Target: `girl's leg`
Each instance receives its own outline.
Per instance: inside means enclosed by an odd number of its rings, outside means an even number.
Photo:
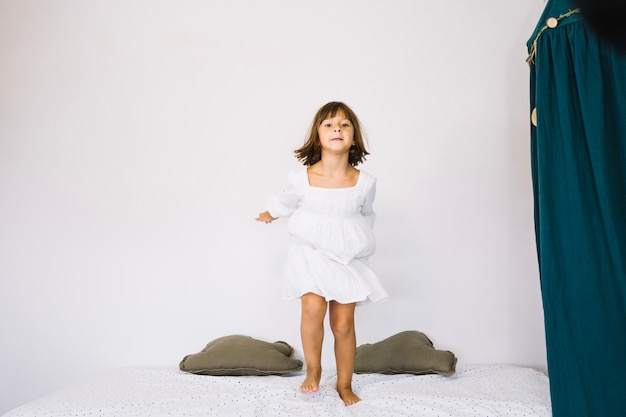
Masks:
[[[318,392],[319,386],[322,371],[321,362],[322,345],[324,333],[324,318],[326,313],[327,305],[325,298],[313,293],[306,293],[301,298],[302,311],[301,316],[301,336],[306,364],[307,375],[300,388],[302,392],[307,393]]]
[[[335,340],[335,350],[337,373],[337,390],[345,405],[351,405],[361,400],[352,390],[351,382],[354,370],[354,365],[356,349],[356,338],[354,321],[355,303],[343,304],[331,300],[329,309],[330,315],[330,324]]]

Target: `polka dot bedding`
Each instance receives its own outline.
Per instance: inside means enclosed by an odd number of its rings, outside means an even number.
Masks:
[[[551,417],[551,409],[548,378],[542,373],[529,368],[506,365],[470,365],[457,367],[457,373],[449,377],[438,375],[390,375],[370,374],[354,375],[353,388],[363,401],[348,407],[344,406],[334,389],[337,374],[330,372],[323,373],[320,391],[311,395],[297,392],[304,374],[298,373],[285,376],[217,377],[190,374],[173,369],[124,368],[105,372],[53,393],[8,412],[2,417],[153,417],[157,416],[184,417],[205,416],[278,417],[339,417],[343,416],[378,417],[424,416],[429,417]]]

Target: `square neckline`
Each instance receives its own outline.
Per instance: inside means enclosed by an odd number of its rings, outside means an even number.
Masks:
[[[304,173],[307,187],[311,189],[326,190],[347,190],[354,189],[360,184],[362,175],[362,171],[357,169],[358,175],[356,183],[352,186],[346,187],[323,187],[315,186],[311,185],[308,174],[308,166],[303,168]]]

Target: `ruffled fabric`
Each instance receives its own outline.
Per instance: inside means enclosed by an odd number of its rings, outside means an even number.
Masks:
[[[289,172],[288,183],[283,192],[268,199],[268,210],[273,217],[285,217],[290,216],[288,228],[293,240],[289,250],[283,273],[283,298],[292,299],[300,297],[305,293],[312,292],[324,297],[328,301],[334,300],[341,303],[380,301],[387,298],[387,294],[375,273],[369,268],[367,260],[375,251],[375,240],[371,229],[376,217],[373,207],[376,189],[376,179],[368,173],[361,171],[356,185],[352,187],[335,189],[313,187],[309,185],[306,167],[300,171]]]

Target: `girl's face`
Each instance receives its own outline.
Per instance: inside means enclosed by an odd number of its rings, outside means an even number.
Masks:
[[[348,120],[343,112],[337,112],[334,117],[324,119],[318,128],[318,135],[321,146],[323,150],[331,150],[337,152],[347,152],[354,143],[354,128],[350,120]]]

